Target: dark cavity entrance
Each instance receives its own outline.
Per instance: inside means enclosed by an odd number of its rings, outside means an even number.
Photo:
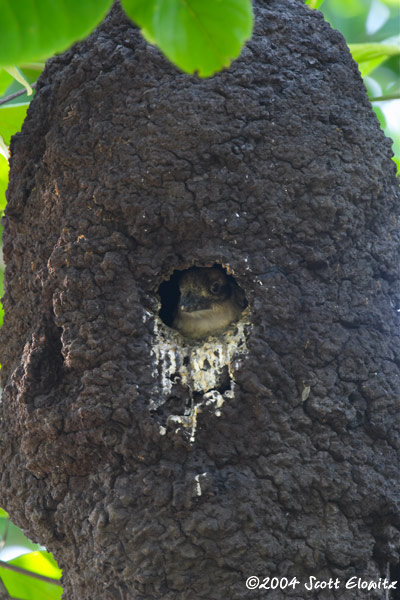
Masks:
[[[188,271],[196,270],[196,266],[189,269],[183,270],[174,270],[174,271],[169,280],[162,282],[159,287],[158,292],[161,302],[161,308],[159,312],[160,319],[168,326],[171,326],[173,322],[178,305],[180,296],[179,287],[179,281],[181,276]],[[228,279],[241,289],[232,275],[228,275],[225,268],[216,263],[212,267],[218,269],[226,275]],[[248,304],[247,300],[244,298],[244,308],[246,308]]]

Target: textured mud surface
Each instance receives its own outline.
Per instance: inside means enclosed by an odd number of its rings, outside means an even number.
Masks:
[[[353,575],[378,581],[390,561],[394,575],[399,554],[399,428],[400,366],[397,199],[391,152],[366,97],[361,79],[341,36],[329,28],[320,15],[291,0],[257,1],[255,35],[230,69],[204,82],[179,73],[116,10],[88,40],[48,63],[21,134],[15,136],[4,238],[6,269],[5,324],[1,333],[1,358],[4,390],[0,422],[1,502],[30,536],[48,546],[64,569],[66,599],[201,600],[259,600],[266,592],[245,589],[249,575],[346,580]],[[157,325],[158,287],[175,269],[216,264],[229,269],[247,295],[250,324],[244,335],[247,352],[237,359],[229,353],[231,384],[214,381],[209,389],[194,389],[204,408],[197,415],[195,440],[171,418],[183,414],[194,388],[177,377],[166,396]],[[274,592],[273,599],[383,598],[382,590],[364,595],[358,590],[306,592],[301,588]]]

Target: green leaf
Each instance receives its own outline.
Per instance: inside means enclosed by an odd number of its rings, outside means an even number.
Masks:
[[[36,579],[31,576],[11,571],[0,566],[0,576],[9,594],[22,600],[57,600],[61,598],[62,590],[61,586]],[[8,562],[9,564],[20,567],[28,571],[49,577],[58,580],[61,576],[61,571],[57,566],[51,554],[45,551],[37,551],[20,556]]]
[[[0,155],[8,161],[9,159],[9,149],[4,140],[2,136],[0,134]]]
[[[4,69],[0,68],[0,95],[3,95],[11,83],[12,82],[12,78]]]
[[[5,105],[0,106],[0,134],[8,146],[11,136],[20,130],[24,121],[29,103],[22,103],[20,104],[14,104],[9,106]]]
[[[7,160],[2,156],[0,156],[0,219],[3,214],[6,204],[6,199],[5,194],[8,184],[8,177],[9,165]],[[2,509],[0,509],[0,517],[3,516],[1,512]]]
[[[26,90],[15,78],[10,78],[10,82],[3,97],[0,100],[3,101],[18,92],[23,93],[20,95],[6,101],[7,106],[14,104],[28,103],[32,97],[26,99]],[[19,66],[18,69],[23,77],[30,87],[33,87],[37,80],[41,70],[43,70],[42,65],[44,63],[28,63]]]
[[[380,123],[382,130],[383,128],[384,131],[387,126],[387,124],[385,116],[382,110],[379,106],[373,106],[373,109]]]
[[[364,77],[370,73],[389,57],[400,54],[400,45],[394,44],[372,43],[360,43],[358,44],[350,44],[349,47],[354,60],[358,63],[362,77]]]
[[[44,550],[24,554],[10,561],[8,563],[22,568],[57,580],[61,578],[63,572],[59,568],[51,553]]]
[[[45,62],[29,62],[31,63],[26,63],[19,65],[19,68],[22,69],[32,71],[42,72],[45,66]]]
[[[306,0],[305,4],[309,6],[312,9],[317,9],[323,4],[324,0]]]
[[[0,0],[0,12],[1,16],[0,25],[0,65],[7,66],[39,60],[64,50],[77,40],[85,38],[103,19],[112,4],[112,0]]]
[[[17,81],[24,87],[26,91],[28,96],[32,95],[33,91],[30,85],[23,75],[19,70],[17,67],[5,67],[5,70]]]
[[[335,0],[332,2],[325,4],[322,12],[325,14],[326,10],[332,12],[336,15],[336,20],[339,16],[339,21],[342,21],[342,19],[350,19],[364,14],[366,18],[365,10],[366,12],[365,3],[363,0]],[[363,22],[363,31],[365,31],[365,27]],[[337,23],[337,28],[341,30],[340,28]]]
[[[251,36],[253,20],[251,0],[122,0],[123,6],[130,18],[139,25],[145,38],[159,47],[166,57],[187,73],[197,72],[202,77],[207,77],[230,65],[231,61],[239,56],[244,42]]]
[[[8,518],[9,516],[8,514],[4,509],[0,508],[0,518]]]

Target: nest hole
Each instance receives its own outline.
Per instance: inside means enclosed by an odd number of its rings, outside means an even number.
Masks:
[[[158,293],[161,303],[161,307],[159,312],[159,316],[163,323],[169,327],[173,327],[173,322],[178,309],[178,305],[180,298],[180,292],[179,283],[182,276],[187,272],[192,271],[196,271],[199,267],[193,267],[183,270],[174,270],[171,276],[168,280],[162,282],[158,289]],[[227,273],[226,269],[216,262],[211,268],[217,269],[223,273],[229,283],[239,290],[243,300],[243,310],[249,305],[242,289],[238,284],[233,276]]]

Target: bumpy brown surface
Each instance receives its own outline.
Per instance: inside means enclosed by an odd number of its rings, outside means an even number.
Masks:
[[[244,586],[247,576],[339,577],[343,581],[353,575],[377,580],[387,561],[398,561],[400,515],[399,456],[400,344],[398,306],[398,201],[389,141],[384,138],[342,37],[330,29],[320,15],[291,0],[257,1],[255,35],[230,69],[204,82],[177,72],[116,10],[87,41],[48,63],[21,134],[14,138],[9,201],[5,222],[6,316],[0,339],[4,392],[0,421],[1,502],[30,536],[49,546],[64,569],[66,599],[254,600],[261,598],[363,598],[361,591],[282,592],[250,591]],[[165,416],[148,410],[162,393],[155,372],[153,315],[157,305],[154,291],[172,270],[218,262],[231,270],[247,295],[253,324],[247,360],[237,369],[235,397],[221,407],[222,416],[199,414],[195,444],[173,431],[160,435]]]

